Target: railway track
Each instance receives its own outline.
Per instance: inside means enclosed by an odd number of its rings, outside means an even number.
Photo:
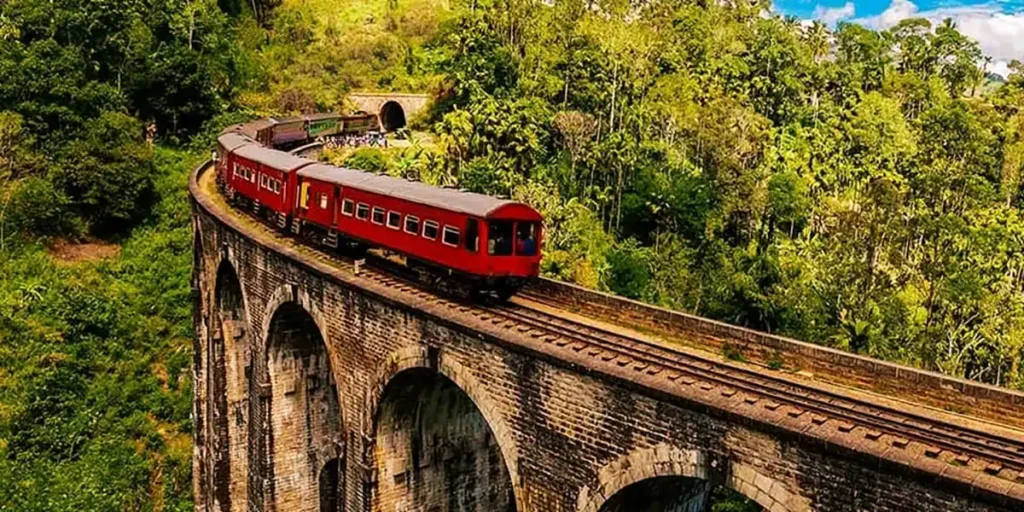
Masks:
[[[674,380],[686,379],[692,385],[700,386],[705,383],[724,388],[723,392],[744,392],[748,397],[766,401],[765,407],[775,408],[787,405],[791,407],[790,415],[796,417],[810,413],[815,424],[838,420],[842,431],[849,431],[858,426],[869,429],[867,437],[877,439],[884,433],[891,435],[902,445],[912,440],[953,452],[961,456],[976,457],[989,463],[985,471],[996,473],[1007,467],[1018,471],[1024,468],[1024,440],[1008,438],[968,427],[957,425],[919,414],[842,395],[737,365],[729,365],[708,357],[671,349],[662,345],[592,325],[556,316],[542,309],[516,304],[489,308],[487,312],[536,329],[546,331],[575,343],[582,343],[602,351],[594,355],[609,361],[620,359],[631,365],[633,361],[657,365],[680,374]],[[557,308],[561,306],[532,295],[529,300]]]
[[[427,301],[452,308],[480,319],[541,338],[560,347],[567,347],[607,362],[616,362],[621,366],[638,365],[651,376],[664,371],[670,381],[694,386],[754,405],[760,402],[764,408],[774,411],[787,406],[787,415],[796,418],[809,414],[813,424],[837,423],[839,432],[851,433],[857,426],[865,429],[864,437],[876,442],[885,434],[892,437],[891,445],[902,448],[913,442],[924,444],[926,456],[936,458],[944,450],[954,454],[956,463],[966,465],[976,458],[984,463],[984,472],[996,475],[1007,469],[1018,475],[1017,482],[1024,481],[1024,439],[1004,436],[875,402],[856,398],[753,369],[684,351],[588,323],[554,315],[545,308],[513,302],[502,305],[483,305],[463,300],[444,297],[424,287],[408,269],[388,259],[370,254],[359,276],[384,286],[415,295]],[[305,248],[304,255],[330,266],[342,267],[354,265],[355,257],[325,250],[315,244],[282,235],[261,221],[256,221],[273,237]],[[565,305],[534,294],[523,293],[528,302],[555,309],[564,309]]]
[[[811,422],[820,425],[833,420],[839,423],[838,430],[849,432],[858,426],[866,429],[865,437],[876,441],[884,434],[892,435],[894,444],[903,446],[912,441],[955,453],[958,461],[965,465],[974,457],[986,463],[986,472],[996,474],[1005,469],[1024,471],[1024,440],[1013,439],[888,406],[854,398],[740,366],[724,364],[719,360],[681,351],[590,324],[556,316],[541,308],[515,303],[491,306],[484,306],[436,296],[405,277],[396,276],[392,271],[375,268],[365,276],[384,285],[408,291],[414,290],[431,301],[456,307],[483,320],[502,324],[507,328],[538,332],[543,336],[554,337],[553,342],[610,362],[653,365],[675,373],[670,379],[696,386],[711,384],[707,391],[734,394],[742,391],[751,404],[764,400],[763,406],[772,410],[789,405],[791,416],[811,415]],[[528,300],[557,309],[563,306],[528,293]]]

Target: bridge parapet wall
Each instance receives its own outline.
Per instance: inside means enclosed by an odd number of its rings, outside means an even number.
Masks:
[[[628,327],[640,327],[682,344],[723,354],[728,353],[747,361],[801,374],[837,385],[846,385],[902,398],[910,397],[918,402],[942,409],[990,419],[1024,428],[1024,393],[857,355],[851,353],[739,327],[712,320],[658,307],[549,279],[543,279],[531,287],[531,292],[565,305],[571,310]]]

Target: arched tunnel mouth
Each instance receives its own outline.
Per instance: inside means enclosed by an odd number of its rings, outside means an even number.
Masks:
[[[417,510],[475,511],[484,512],[514,512],[516,508],[512,483],[507,466],[494,434],[472,399],[452,381],[432,370],[418,368],[400,372],[386,386],[375,416],[373,470],[377,476],[373,490],[372,511],[399,510],[402,503],[417,503]]]
[[[716,487],[706,480],[680,476],[659,476],[638,481],[621,489],[609,498],[600,508],[598,512],[702,512],[706,511],[725,512],[760,512],[764,509],[753,501],[726,487]]]
[[[407,123],[406,115],[402,106],[397,101],[388,101],[381,107],[380,114],[380,118],[383,129],[388,132],[392,132],[402,128],[406,127]]]

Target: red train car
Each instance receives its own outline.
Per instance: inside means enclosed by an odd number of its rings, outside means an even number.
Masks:
[[[433,187],[417,182],[318,163],[261,145],[264,140],[273,141],[278,121],[264,120],[226,130],[218,140],[218,178],[229,198],[244,200],[283,229],[288,228],[337,248],[342,238],[404,255],[411,266],[430,268],[433,275],[456,275],[472,282],[474,288],[493,292],[503,298],[512,294],[528,280],[538,275],[541,257],[542,217],[537,211],[525,204],[458,190]],[[334,121],[325,115],[323,119],[311,117],[309,121]]]
[[[325,229],[373,246],[382,247],[431,266],[455,271],[492,289],[500,295],[511,294],[529,278],[539,274],[542,217],[536,210],[524,204],[469,192],[434,187],[402,179],[315,163],[298,171],[299,198],[296,218],[307,229]]]
[[[225,189],[229,197],[240,194],[250,200],[257,210],[266,208],[268,217],[272,218],[282,229],[287,227],[289,220],[292,216],[295,199],[296,181],[295,171],[315,162],[280,151],[263,147],[257,144],[241,145],[230,152]]]
[[[242,146],[255,143],[252,139],[237,131],[225,131],[218,139],[216,166],[218,182],[222,187],[228,184],[230,167],[229,163],[232,152],[236,150]]]

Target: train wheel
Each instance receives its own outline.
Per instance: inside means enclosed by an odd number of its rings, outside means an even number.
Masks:
[[[505,302],[507,301],[520,290],[521,286],[507,283],[497,285],[493,293],[500,302]]]

